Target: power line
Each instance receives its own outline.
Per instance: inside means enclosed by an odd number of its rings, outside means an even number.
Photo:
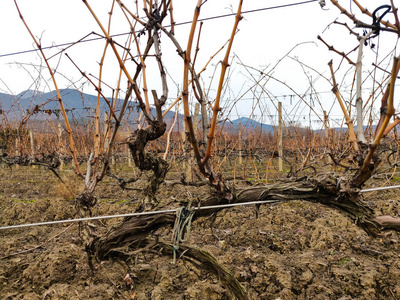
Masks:
[[[300,2],[270,7],[268,7],[257,9],[245,11],[242,12],[242,16],[244,14],[258,12],[268,10],[283,8],[300,5],[307,4],[313,2],[320,1],[318,0],[310,0],[308,1]],[[227,17],[236,15],[236,13],[232,13],[228,14],[222,15],[217,16],[200,19],[197,21],[203,22],[201,21],[206,21],[215,19]],[[190,24],[193,22],[191,21],[187,21],[185,22],[177,23],[174,25],[185,25]],[[170,26],[169,24],[168,27]]]
[[[301,2],[282,5],[275,6],[256,9],[253,10],[243,11],[242,14],[246,14],[275,9],[283,8],[301,5],[319,1],[320,0],[310,0]],[[39,49],[33,49],[29,50],[25,50],[17,52],[2,54],[0,54],[0,58],[5,57],[35,52],[39,51]],[[231,13],[227,14],[221,15],[200,19],[197,21],[200,22],[207,21],[236,15],[236,13]],[[41,47],[42,50],[46,50],[58,47],[71,46],[77,42],[68,42],[66,43],[58,44],[50,46]],[[87,42],[95,41],[105,39],[102,35],[101,37],[91,38],[92,39],[81,40],[80,43]],[[109,36],[112,38],[131,34],[131,32],[126,33],[122,33]],[[184,21],[186,22],[175,23],[175,26],[185,25],[193,23],[191,21]],[[166,25],[165,28],[171,27],[171,25]],[[137,30],[136,33],[140,33],[140,30]],[[95,34],[93,31],[91,34]]]

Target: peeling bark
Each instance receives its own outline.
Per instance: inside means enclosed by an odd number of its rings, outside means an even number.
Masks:
[[[374,220],[381,228],[388,229],[392,229],[398,231],[400,231],[400,218],[391,216],[383,215],[385,216],[378,216],[374,218]]]
[[[145,190],[145,194],[154,200],[154,195],[158,187],[164,180],[169,168],[168,162],[161,157],[155,156],[150,154],[145,151],[145,148],[148,142],[156,139],[163,135],[166,129],[166,124],[163,122],[153,121],[152,124],[144,129],[138,129],[133,132],[133,134],[126,140],[135,164],[141,171],[148,170],[153,171],[153,175],[148,186]]]
[[[376,235],[380,230],[391,229],[400,230],[400,220],[396,219],[377,217],[369,206],[364,202],[359,189],[350,186],[350,181],[343,177],[337,177],[334,173],[329,173],[309,178],[305,177],[297,181],[289,181],[267,186],[258,186],[240,190],[235,192],[233,201],[229,202],[226,198],[222,197],[217,193],[198,203],[191,203],[195,207],[199,205],[204,206],[209,206],[232,203],[242,203],[254,201],[268,200],[289,201],[296,200],[316,202],[336,208],[371,235]],[[104,236],[94,239],[90,247],[91,250],[99,260],[103,260],[113,256],[118,255],[121,249],[143,247],[147,245],[144,242],[153,232],[161,227],[167,227],[172,226],[175,220],[175,213],[166,213],[162,215],[147,215],[135,217],[127,219],[119,226],[113,229]],[[198,210],[193,217],[193,220],[203,216],[209,216],[223,209],[221,208]]]

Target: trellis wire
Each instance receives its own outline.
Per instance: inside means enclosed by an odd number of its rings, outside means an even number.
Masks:
[[[361,193],[368,192],[383,190],[391,189],[400,188],[400,185],[394,185],[396,186],[391,186],[379,187],[366,189],[360,190]]]
[[[116,218],[137,216],[144,215],[150,215],[176,212],[176,209],[168,209],[170,210],[165,210],[144,212],[123,214],[116,215],[100,216],[74,219],[60,220],[45,222],[25,224],[13,225],[0,227],[0,230],[12,229],[37,226],[58,224],[63,223],[68,223],[86,221],[95,220]],[[198,207],[192,208],[195,210],[203,210],[220,208],[224,208],[238,206],[258,204],[272,203],[281,202],[278,200],[266,200],[262,201],[258,201],[238,203],[227,204],[211,206]],[[360,190],[361,193],[376,191],[391,189],[400,188],[400,184],[395,186],[378,187]]]
[[[124,217],[128,217],[144,215],[150,215],[176,212],[176,209],[171,209],[167,210],[153,211],[144,212],[123,214],[115,215],[101,216],[82,218],[62,220],[51,221],[47,222],[33,223],[27,224],[13,225],[0,227],[0,230],[20,228],[25,227],[29,227],[45,225],[51,225],[55,224],[77,222],[95,220],[115,218]],[[210,206],[198,207],[192,208],[195,210],[202,210],[231,207],[245,205],[259,204],[272,203],[279,202],[279,200],[265,200],[263,201],[258,201],[238,203],[227,204]]]

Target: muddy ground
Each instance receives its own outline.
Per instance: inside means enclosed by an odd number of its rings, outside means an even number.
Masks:
[[[214,255],[221,264],[226,267],[245,288],[253,299],[400,299],[400,238],[397,233],[391,232],[376,238],[370,237],[342,214],[334,209],[315,203],[294,201],[286,203],[260,206],[258,217],[253,206],[231,208],[218,213],[214,223],[208,218],[200,218],[193,222],[191,234],[186,243],[207,251]],[[94,264],[94,274],[90,270],[80,238],[77,223],[6,230],[0,230],[0,299],[233,299],[232,294],[217,276],[189,262],[184,255],[172,265],[172,256],[163,256],[158,253],[140,253],[125,261],[107,261]],[[38,168],[22,167],[12,170],[0,167],[0,226],[75,218],[75,211],[72,200],[83,184],[69,171],[60,172],[70,189],[66,189],[50,171]],[[122,191],[114,179],[108,179],[101,183],[96,192],[98,203],[93,210],[93,216],[133,212],[140,194],[137,190]],[[167,208],[177,207],[179,201],[205,197],[207,187],[187,187],[180,185],[163,184],[157,196]],[[366,199],[378,214],[400,215],[399,190],[388,190],[371,193]],[[100,232],[108,227],[117,225],[121,218],[94,222]],[[153,233],[166,240],[170,240],[171,228]],[[382,178],[370,181],[372,187],[383,183]],[[139,187],[145,183],[138,182],[133,187]],[[393,179],[389,184],[397,184]],[[174,178],[171,172],[169,180]]]

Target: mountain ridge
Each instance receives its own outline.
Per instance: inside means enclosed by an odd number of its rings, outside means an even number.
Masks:
[[[33,90],[25,90],[14,96],[6,93],[0,93],[0,109],[10,118],[19,119],[22,115],[23,111],[28,111],[32,112],[36,110],[31,119],[38,121],[48,119],[53,113],[55,117],[59,118],[61,114],[56,91],[52,91],[46,93]],[[97,96],[81,92],[74,89],[60,89],[60,92],[67,115],[79,119],[91,118],[95,113],[95,109],[97,105]],[[229,131],[238,131],[239,123],[241,127],[252,130],[257,129],[261,129],[273,133],[275,126],[261,123],[253,119],[245,117],[241,117],[232,121],[224,121],[224,128]],[[127,108],[136,120],[139,116],[138,104],[132,101]],[[107,103],[101,97],[100,112],[103,115],[108,107]],[[169,111],[165,116],[165,121],[171,121],[175,116],[175,111]],[[116,109],[116,113],[118,112],[122,103],[123,99],[117,99]],[[184,116],[179,113],[179,119],[182,123]],[[152,106],[150,114],[155,115],[155,110]],[[108,100],[111,102],[113,101],[110,97]]]

